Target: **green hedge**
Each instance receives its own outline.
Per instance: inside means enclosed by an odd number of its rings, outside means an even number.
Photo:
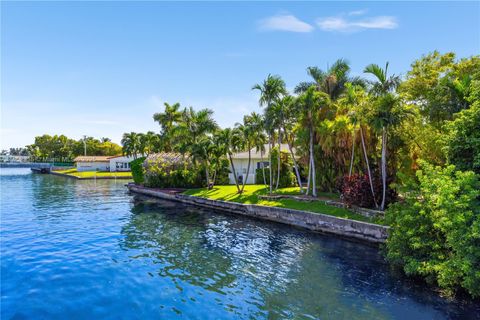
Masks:
[[[144,182],[144,169],[143,164],[146,158],[142,157],[137,159],[130,162],[130,166],[132,174],[133,179],[136,184],[143,184]]]

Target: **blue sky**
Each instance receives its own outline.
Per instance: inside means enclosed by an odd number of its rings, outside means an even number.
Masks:
[[[457,52],[458,58],[480,53],[480,2],[315,2],[246,2],[182,2],[176,3],[154,2],[4,2],[1,7],[1,148],[31,144],[35,135],[62,133],[77,139],[84,134],[97,137],[107,136],[119,143],[123,132],[159,130],[151,115],[162,110],[164,101],[200,108],[209,107],[215,111],[215,117],[221,126],[230,126],[241,120],[243,115],[252,111],[259,111],[257,93],[251,91],[252,85],[263,80],[269,73],[281,75],[289,88],[306,79],[305,67],[315,65],[324,68],[341,57],[350,61],[353,75],[360,75],[367,64],[390,62],[390,69],[397,74],[405,74],[413,60],[433,50]]]

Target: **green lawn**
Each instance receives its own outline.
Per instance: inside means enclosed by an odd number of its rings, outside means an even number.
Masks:
[[[53,171],[57,173],[65,174],[81,178],[92,178],[96,176],[97,177],[107,177],[128,178],[132,178],[131,172],[99,172],[91,171],[79,172],[74,168],[75,169],[59,170]]]
[[[345,209],[327,205],[322,201],[305,202],[292,199],[266,200],[259,199],[259,195],[264,195],[268,194],[268,189],[263,185],[246,185],[243,195],[238,194],[235,185],[227,185],[223,186],[216,186],[209,191],[205,188],[197,189],[191,189],[184,192],[184,194],[218,200],[229,201],[248,204],[255,204],[268,206],[281,207],[319,213],[361,221],[383,224],[381,219],[374,219],[368,218]],[[298,188],[285,188],[277,190],[276,194],[299,194]],[[323,193],[319,195],[325,198],[335,199],[339,198],[335,194]]]

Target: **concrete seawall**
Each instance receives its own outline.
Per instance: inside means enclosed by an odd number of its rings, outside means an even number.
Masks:
[[[128,189],[132,192],[164,199],[174,201],[195,205],[207,208],[217,209],[232,213],[281,223],[316,231],[334,234],[350,238],[376,243],[384,243],[388,235],[388,231],[389,227],[321,214],[291,209],[239,203],[215,200],[180,194],[168,194],[161,191],[132,184],[128,184]]]

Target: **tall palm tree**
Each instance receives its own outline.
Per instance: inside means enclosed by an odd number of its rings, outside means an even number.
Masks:
[[[273,185],[272,158],[271,155],[272,153],[273,137],[275,133],[275,129],[277,129],[274,124],[274,119],[268,116],[268,114],[274,103],[278,102],[287,92],[284,81],[278,76],[273,76],[269,74],[265,80],[261,84],[257,84],[252,87],[252,90],[256,90],[260,91],[260,95],[259,102],[260,105],[266,107],[266,119],[267,130],[269,137],[269,158],[270,182],[270,186],[269,190],[270,194],[272,193]]]
[[[349,83],[346,86],[345,96],[344,98],[347,104],[353,106],[353,110],[349,113],[349,117],[353,127],[352,150],[349,174],[351,177],[354,160],[355,142],[355,136],[357,125],[359,128],[363,153],[368,175],[370,187],[375,207],[378,207],[373,184],[371,171],[367,152],[365,142],[364,132],[361,117],[355,110],[355,108],[360,109],[361,113],[365,107],[365,90],[360,86]]]
[[[304,128],[308,129],[309,161],[308,178],[306,195],[309,195],[310,185],[310,181],[312,188],[312,194],[315,198],[317,196],[316,187],[316,178],[314,154],[314,149],[313,145],[315,133],[315,126],[318,119],[319,110],[323,107],[324,108],[329,104],[329,96],[325,93],[317,91],[315,87],[312,86],[305,92],[298,97],[299,101],[299,105],[301,108],[301,119],[300,117],[301,124]]]
[[[253,145],[256,149],[256,152],[260,152],[263,181],[265,186],[267,185],[266,180],[264,161],[263,156],[265,152],[265,145],[267,141],[266,135],[264,131],[264,121],[263,116],[255,112],[252,112],[249,117],[249,121],[252,128],[253,134],[253,142],[252,140]]]
[[[388,61],[383,69],[379,66],[375,64],[370,64],[364,69],[364,73],[372,74],[377,80],[372,85],[371,90],[372,94],[377,97],[377,110],[375,118],[373,120],[376,125],[381,128],[382,141],[381,152],[381,165],[382,187],[382,200],[379,208],[384,211],[385,207],[387,182],[387,134],[388,126],[394,124],[396,121],[392,111],[399,101],[394,92],[400,82],[399,77],[394,75],[388,77]]]
[[[293,138],[293,126],[297,120],[297,115],[299,107],[297,104],[298,100],[291,96],[287,95],[281,100],[279,104],[280,108],[279,116],[281,124],[285,139],[287,143],[290,154],[292,158],[298,185],[301,193],[303,193],[303,189],[297,161],[293,152],[292,142]]]
[[[247,174],[245,179],[243,179],[242,187],[239,193],[243,193],[246,184],[250,174],[251,158],[251,150],[254,143],[255,134],[254,130],[256,130],[252,124],[252,120],[250,115],[246,115],[243,120],[243,124],[237,124],[237,128],[243,140],[245,148],[247,149],[248,155]]]

